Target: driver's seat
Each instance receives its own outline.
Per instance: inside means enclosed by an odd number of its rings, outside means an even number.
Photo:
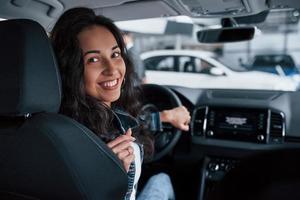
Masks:
[[[21,19],[19,20],[9,20],[0,22],[0,97],[0,199],[94,199],[100,200],[123,199],[127,189],[127,175],[120,162],[117,158],[98,137],[84,126],[65,116],[58,114],[61,98],[61,92],[60,79],[51,45],[44,29],[37,23],[30,20]]]

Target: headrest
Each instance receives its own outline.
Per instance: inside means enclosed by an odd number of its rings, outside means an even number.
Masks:
[[[22,115],[43,112],[57,112],[59,109],[61,98],[61,91],[60,78],[56,62],[49,38],[41,25],[31,20],[23,19],[18,19],[14,20],[0,21],[0,107],[0,116]]]

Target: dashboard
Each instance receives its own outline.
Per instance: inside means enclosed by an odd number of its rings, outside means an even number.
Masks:
[[[269,150],[271,149],[300,146],[300,125],[299,121],[300,117],[300,109],[299,105],[300,94],[296,92],[245,90],[227,90],[205,89],[194,89],[170,86],[170,88],[177,94],[185,106],[188,107],[192,114],[191,127],[191,142],[196,145],[200,145],[208,147],[213,147],[236,148],[247,150]]]
[[[299,104],[300,92],[249,90],[198,89],[173,86],[167,86],[180,101],[190,112],[192,116],[190,126],[190,130],[181,134],[179,139],[173,147],[164,161],[172,163],[165,167],[173,176],[177,193],[178,199],[187,199],[186,194],[189,194],[188,199],[205,200],[207,196],[226,180],[227,174],[242,173],[247,174],[251,168],[257,169],[259,176],[270,173],[270,169],[277,169],[274,171],[281,171],[280,164],[285,167],[285,162],[281,157],[277,159],[278,152],[288,150],[288,157],[297,158],[293,157],[300,148],[300,108]],[[174,108],[171,105],[170,96],[166,95],[157,95],[158,92],[151,91],[148,96],[154,102],[160,102],[156,105],[159,110]],[[267,167],[261,169],[261,162],[260,158],[265,161]],[[162,169],[161,162],[155,166],[159,169]],[[244,171],[240,172],[240,167],[246,165]],[[274,158],[270,164],[267,158]],[[182,177],[177,174],[184,174]],[[163,134],[164,137],[169,134]]]

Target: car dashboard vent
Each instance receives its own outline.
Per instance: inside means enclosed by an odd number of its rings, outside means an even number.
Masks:
[[[191,123],[192,134],[198,136],[202,136],[204,132],[205,128],[206,119],[206,115],[208,110],[208,107],[199,107],[198,109],[197,107],[193,114],[192,125]]]
[[[284,117],[283,113],[271,112],[270,121],[270,143],[282,143],[285,135],[285,130]]]

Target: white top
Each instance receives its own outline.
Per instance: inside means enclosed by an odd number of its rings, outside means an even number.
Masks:
[[[135,200],[136,198],[136,194],[137,184],[141,174],[141,154],[139,146],[135,143],[133,141],[132,146],[134,150],[135,160],[134,159],[135,165],[135,172],[134,183],[133,190],[130,197],[130,200]]]

